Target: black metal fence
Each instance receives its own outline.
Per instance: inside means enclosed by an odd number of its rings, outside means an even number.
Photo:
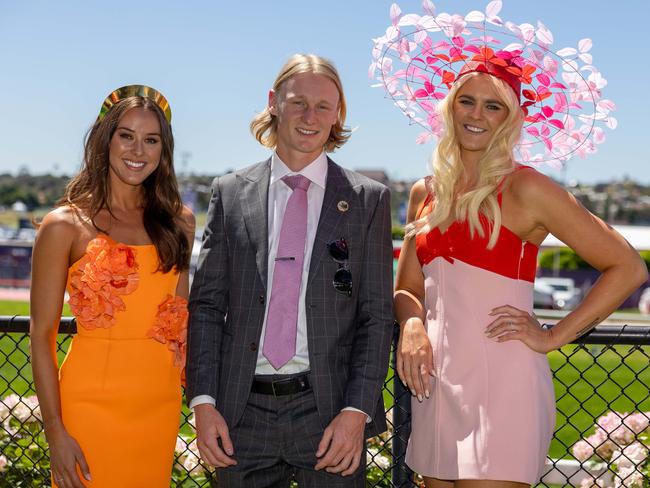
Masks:
[[[557,404],[557,425],[547,464],[540,486],[613,486],[644,487],[650,478],[650,427],[650,326],[600,326],[574,343],[550,354],[549,359],[553,371]],[[28,317],[0,317],[0,487],[43,486],[49,484],[49,462],[34,390],[28,352]],[[389,431],[369,441],[367,447],[367,487],[411,487],[422,485],[404,463],[404,455],[410,428],[410,396],[399,381],[394,381],[392,367],[383,390],[387,408]],[[181,428],[177,444],[172,487],[209,487],[216,486],[211,470],[200,462],[191,425],[191,413],[184,408]],[[62,318],[56,347],[61,361],[76,327],[71,318]]]

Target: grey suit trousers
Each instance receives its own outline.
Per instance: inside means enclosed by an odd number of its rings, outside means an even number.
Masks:
[[[217,470],[218,488],[289,488],[291,479],[297,480],[299,488],[363,488],[365,484],[365,455],[364,453],[358,470],[352,475],[346,476],[313,470],[317,460],[315,454],[324,431],[321,427],[314,395],[312,389],[304,392],[280,397],[251,393],[240,422],[231,430],[230,435],[235,447],[234,457],[237,461],[237,466]]]

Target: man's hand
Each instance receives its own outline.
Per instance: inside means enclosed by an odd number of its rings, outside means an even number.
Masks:
[[[339,473],[343,476],[353,474],[359,466],[363,451],[364,431],[367,417],[363,412],[349,411],[341,411],[332,421],[325,430],[317,450],[316,455],[319,460],[315,467],[316,471],[323,469],[331,473]]]
[[[215,467],[228,467],[238,463],[231,457],[234,453],[233,445],[229,436],[229,429],[222,415],[210,403],[195,405],[194,410],[197,438],[197,446],[203,461]],[[223,450],[219,445],[218,440],[220,437]]]

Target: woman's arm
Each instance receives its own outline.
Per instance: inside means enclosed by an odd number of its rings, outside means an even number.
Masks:
[[[56,353],[56,338],[60,320],[72,246],[77,234],[73,220],[72,213],[69,209],[61,208],[52,212],[45,217],[36,236],[32,256],[32,271],[30,297],[30,333],[31,361],[36,391],[43,418],[45,434],[50,447],[51,461],[53,476],[59,486],[79,487],[83,486],[76,473],[76,463],[79,465],[86,479],[90,479],[89,469],[78,445],[74,439],[69,436],[62,422]]]
[[[513,202],[517,205],[513,209],[519,208],[528,215],[537,228],[560,239],[592,266],[601,272],[601,276],[577,308],[568,314],[552,329],[542,334],[530,327],[534,325],[526,313],[508,306],[495,309],[494,313],[503,315],[488,326],[490,337],[500,336],[500,340],[520,339],[536,351],[545,352],[561,347],[589,331],[610,314],[642,283],[647,279],[647,270],[637,251],[618,233],[600,219],[589,212],[569,193],[549,178],[535,171],[520,171],[513,177],[512,188]],[[507,333],[508,323],[522,325],[521,331]]]
[[[400,334],[397,353],[397,371],[401,380],[421,402],[424,396],[429,397],[428,384],[428,376],[433,374],[433,352],[424,323],[425,316],[424,301],[424,279],[421,267],[416,253],[415,238],[411,237],[404,241],[398,262],[394,298],[394,305],[396,318],[400,326]],[[426,198],[427,192],[424,180],[419,180],[413,187],[410,194],[407,216],[408,223],[415,221],[418,210]]]

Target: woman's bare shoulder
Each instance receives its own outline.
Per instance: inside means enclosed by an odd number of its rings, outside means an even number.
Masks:
[[[422,204],[430,192],[430,187],[432,183],[430,182],[429,177],[425,177],[418,180],[414,183],[411,189],[410,194],[410,199],[411,203],[416,204]]]
[[[424,203],[430,191],[431,182],[429,180],[430,177],[426,177],[418,180],[413,185],[410,192],[407,216],[407,221],[412,222],[415,218],[418,212]]]
[[[45,215],[42,220],[38,223],[38,228],[39,234],[45,232],[58,234],[59,233],[71,234],[81,223],[83,218],[77,209],[70,206],[62,206],[54,209]]]
[[[544,198],[550,192],[554,194],[558,192],[566,192],[563,188],[551,178],[545,175],[534,168],[527,166],[521,166],[511,174],[509,178],[509,188],[515,198],[523,200],[529,200],[532,198]]]
[[[56,208],[45,215],[38,225],[38,230],[34,245],[35,252],[53,257],[58,256],[62,257],[64,256],[68,257],[76,253],[74,251],[77,246],[86,227],[84,223],[83,217],[78,210],[69,206],[62,206]]]

